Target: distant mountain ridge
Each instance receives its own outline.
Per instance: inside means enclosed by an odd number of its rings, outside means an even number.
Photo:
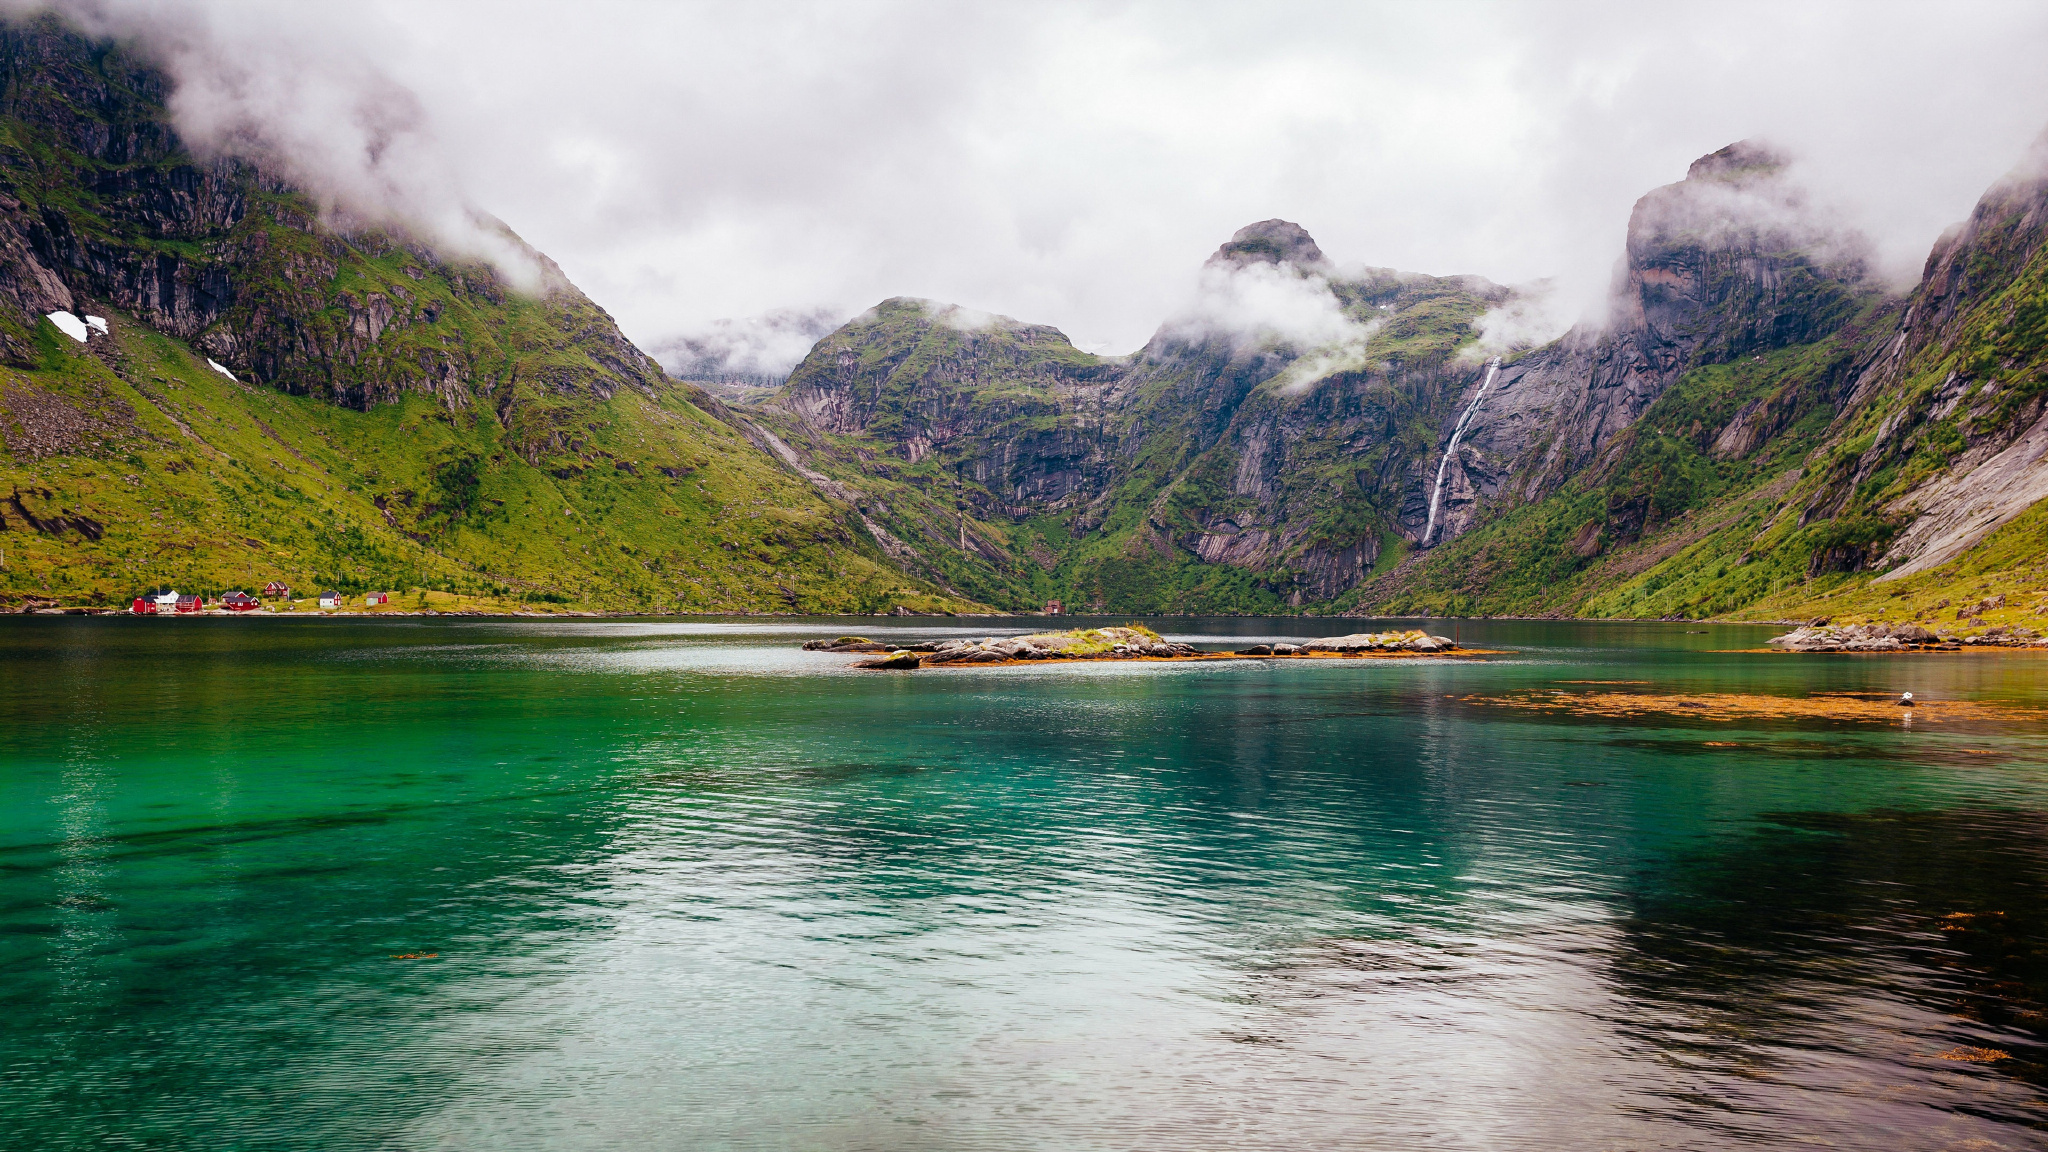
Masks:
[[[2032,431],[2040,417],[2034,385],[1980,388],[1966,447],[1930,466],[1906,478],[1894,467],[1883,493],[1869,487],[1919,422],[1946,420],[1957,399],[1903,377],[1920,348],[2016,340],[1959,319],[1956,284],[2030,318],[2022,299],[2048,227],[2037,178],[2007,180],[1930,260],[1927,283],[1903,301],[1869,275],[1865,242],[1811,213],[1782,153],[1745,141],[1698,159],[1681,182],[1645,194],[1632,213],[1609,318],[1535,349],[1510,352],[1443,469],[1438,548],[1419,549],[1445,441],[1486,378],[1473,322],[1512,294],[1477,278],[1335,270],[1307,231],[1282,219],[1246,226],[1211,257],[1203,273],[1278,275],[1312,285],[1365,336],[1362,354],[1170,321],[1137,353],[1121,360],[1080,354],[1055,330],[1005,319],[980,331],[943,322],[950,306],[893,299],[823,340],[758,415],[839,482],[863,493],[934,574],[992,603],[1025,606],[1043,597],[1119,611],[1491,612],[1700,615],[1780,607],[1867,583],[1877,565],[1906,577],[1959,553],[2048,494]],[[1862,473],[1817,472],[1905,388],[1921,398],[1857,454]],[[1998,516],[1970,518],[1959,495],[1996,478]],[[1945,386],[1959,398],[1970,386],[1957,374]]]

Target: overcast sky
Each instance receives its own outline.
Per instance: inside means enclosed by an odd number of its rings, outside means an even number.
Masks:
[[[924,296],[1058,326],[1087,349],[1128,352],[1191,295],[1200,262],[1239,225],[1277,215],[1304,224],[1335,262],[1480,275],[1511,284],[1553,277],[1576,308],[1607,284],[1632,201],[1703,153],[1749,135],[1771,139],[1803,158],[1803,178],[1873,236],[1894,272],[1915,275],[1929,245],[2048,124],[2048,4],[1193,4],[912,3],[720,4],[361,1],[335,6],[219,0],[80,0],[70,5],[174,45],[187,130],[226,139],[260,134],[349,197],[381,199],[449,233],[465,199],[506,220],[650,348],[721,319],[790,308],[850,315],[890,295]]]

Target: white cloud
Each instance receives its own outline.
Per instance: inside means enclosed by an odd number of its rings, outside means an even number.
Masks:
[[[1174,337],[1194,341],[1220,336],[1240,351],[1272,349],[1301,354],[1281,372],[1276,384],[1283,392],[1296,393],[1333,374],[1365,366],[1370,338],[1384,323],[1378,318],[1361,321],[1347,314],[1321,271],[1297,268],[1293,263],[1209,261],[1201,270],[1192,299],[1166,322],[1164,329]]]
[[[1876,262],[1892,274],[1915,272],[1931,243],[2048,123],[2048,10],[2034,3],[1588,4],[940,4],[590,4],[572,19],[542,0],[428,4],[383,0],[333,7],[222,0],[77,0],[109,23],[170,37],[195,86],[179,98],[181,123],[225,147],[259,137],[342,205],[418,219],[447,242],[487,252],[495,241],[466,214],[471,202],[509,222],[650,346],[726,318],[823,307],[847,315],[891,295],[917,295],[1063,327],[1083,348],[1130,350],[1176,307],[1199,261],[1238,226],[1276,215],[1301,222],[1336,260],[1521,283],[1551,277],[1556,310],[1576,315],[1606,290],[1631,206],[1647,189],[1679,179],[1692,159],[1737,139],[1765,135],[1795,153],[1814,196],[1872,237]]]
[[[836,328],[842,318],[828,309],[803,310],[779,310],[751,318],[722,318],[692,329],[649,349],[666,370],[677,375],[695,377],[785,378],[820,338]]]
[[[1323,275],[1284,263],[1255,262],[1243,264],[1215,262],[1201,268],[1192,299],[1168,321],[1167,328],[1194,340],[1213,333],[1245,346],[1276,342],[1299,351],[1343,342],[1363,326],[1346,314]]]

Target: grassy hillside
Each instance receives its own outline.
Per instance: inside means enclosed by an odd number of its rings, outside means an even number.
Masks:
[[[536,464],[520,456],[521,441],[487,413],[411,393],[363,412],[230,380],[181,343],[116,315],[112,334],[81,347],[45,321],[35,332],[38,369],[0,369],[0,516],[4,516],[0,597],[117,604],[158,583],[212,593],[281,579],[301,590],[433,589],[466,596],[465,606],[548,606],[658,611],[882,611],[903,602],[914,608],[955,607],[892,569],[873,546],[793,475],[681,395],[625,391],[582,407],[576,435]]]
[[[245,162],[199,162],[180,145],[163,109],[169,81],[125,46],[85,39],[44,17],[0,27],[0,546],[0,602],[120,603],[160,583],[209,594],[282,580],[301,590],[417,589],[479,605],[650,611],[870,611],[968,606],[895,568],[853,510],[832,502],[758,446],[701,390],[670,380],[540,254],[530,253],[541,282],[521,292],[485,264],[444,258],[405,236],[328,220],[310,197]],[[79,345],[44,317],[58,309],[110,318],[112,332]]]

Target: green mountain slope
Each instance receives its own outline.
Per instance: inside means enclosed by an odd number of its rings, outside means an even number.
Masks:
[[[164,78],[125,47],[86,41],[47,19],[0,29],[0,467],[0,598],[119,603],[158,583],[209,593],[281,579],[297,587],[437,589],[500,606],[518,603],[658,611],[872,611],[963,606],[895,567],[852,509],[833,503],[767,453],[707,394],[668,379],[539,254],[540,289],[522,294],[483,263],[446,261],[401,236],[325,223],[312,199],[246,163],[195,161],[167,126]],[[78,344],[43,316],[57,310],[107,317],[111,331]]]

